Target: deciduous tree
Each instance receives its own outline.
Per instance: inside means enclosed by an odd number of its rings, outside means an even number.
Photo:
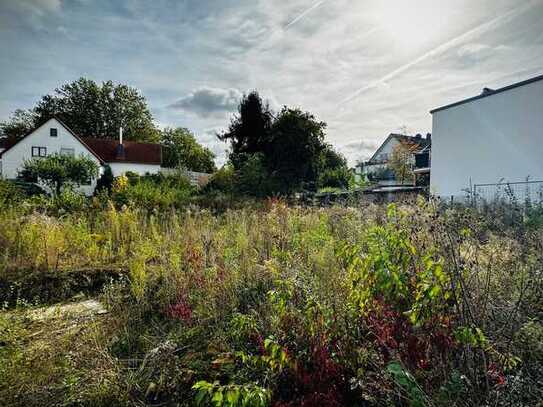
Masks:
[[[85,156],[75,157],[67,155],[56,154],[43,158],[36,158],[25,161],[19,174],[20,178],[31,180],[38,180],[46,185],[56,195],[60,194],[64,187],[74,185],[78,186],[90,182],[98,176],[98,165],[91,159]]]
[[[418,147],[416,144],[406,143],[401,142],[394,147],[388,162],[388,166],[394,173],[397,181],[402,183],[413,178],[413,155],[416,151]]]
[[[213,152],[207,148],[199,144],[192,133],[187,128],[166,128],[161,135],[161,143],[163,146],[163,164],[165,167],[176,168],[182,167],[192,171],[211,173],[216,170]]]
[[[159,138],[159,131],[154,124],[152,115],[145,99],[137,89],[121,84],[115,84],[111,81],[106,81],[101,84],[87,78],[81,78],[73,82],[68,83],[56,89],[50,94],[43,96],[34,108],[25,111],[21,110],[16,111],[10,120],[0,124],[0,128],[4,135],[17,138],[22,136],[33,128],[53,116],[57,116],[78,135],[105,138],[116,137],[121,126],[124,130],[124,136],[126,140],[157,142]]]

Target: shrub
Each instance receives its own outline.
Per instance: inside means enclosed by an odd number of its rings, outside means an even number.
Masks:
[[[24,194],[22,190],[18,186],[12,182],[0,179],[0,207],[14,204],[14,203],[22,201]]]
[[[176,207],[183,207],[188,203],[195,190],[186,177],[181,175],[165,176],[160,174],[129,179],[127,176],[116,177],[112,190],[113,192],[112,197],[118,206],[129,205],[140,208],[153,209]]]
[[[25,161],[19,175],[23,180],[33,180],[43,182],[54,194],[59,195],[65,186],[79,186],[83,184],[87,184],[97,177],[98,173],[98,165],[91,158],[83,156],[76,157],[60,154],[55,154],[42,158],[36,158]]]

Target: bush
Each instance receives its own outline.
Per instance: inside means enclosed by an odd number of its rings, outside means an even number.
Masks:
[[[84,156],[76,157],[60,154],[54,154],[43,158],[35,158],[25,161],[19,175],[21,179],[26,180],[39,181],[43,183],[50,189],[53,194],[60,194],[63,188],[77,186],[88,183],[97,177],[98,173],[98,165],[91,158]]]
[[[0,207],[15,204],[13,203],[19,202],[23,199],[24,195],[23,191],[17,185],[12,182],[0,179]]]
[[[58,194],[51,197],[44,195],[37,195],[27,201],[31,207],[37,210],[45,210],[48,214],[59,215],[69,212],[71,213],[83,211],[87,206],[88,201],[85,195],[70,188],[65,188]]]
[[[217,192],[228,193],[233,193],[235,185],[235,171],[230,165],[226,165],[214,173],[210,180],[202,190],[202,193],[206,194],[211,193]]]
[[[117,177],[113,184],[112,193],[112,199],[119,207],[123,205],[131,205],[138,208],[155,209],[174,207],[182,207],[188,204],[191,196],[195,193],[195,187],[192,186],[187,178],[181,175],[166,176],[160,174],[129,178],[126,176]]]

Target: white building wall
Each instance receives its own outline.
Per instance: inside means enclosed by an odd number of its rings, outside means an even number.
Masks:
[[[432,161],[430,186],[432,193],[445,198],[454,197],[463,199],[466,195],[465,191],[472,184],[524,181],[528,175],[532,181],[543,180],[543,81],[538,81],[433,113]]]
[[[112,171],[114,177],[118,176],[123,175],[128,171],[136,173],[139,175],[151,174],[155,174],[159,173],[161,169],[160,165],[132,163],[118,163],[108,163]]]
[[[20,141],[10,149],[3,154],[1,159],[2,171],[2,178],[11,179],[17,178],[19,170],[22,168],[24,161],[32,159],[32,147],[46,147],[48,156],[60,152],[62,148],[73,149],[75,156],[85,155],[89,157],[99,165],[99,160],[76,138],[61,124],[55,119],[50,119],[32,133]],[[80,190],[88,195],[93,194],[96,184],[96,178],[91,185],[81,186]],[[50,128],[57,128],[57,137],[50,137]]]

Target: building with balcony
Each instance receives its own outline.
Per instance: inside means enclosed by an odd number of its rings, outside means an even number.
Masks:
[[[395,150],[402,146],[407,155],[406,160],[407,165],[416,171],[420,168],[422,170],[427,167],[429,173],[429,160],[431,145],[431,133],[424,137],[419,134],[413,136],[409,136],[401,134],[391,133],[368,161],[359,164],[356,168],[356,173],[369,181],[379,187],[394,186],[412,186],[416,183],[413,177],[408,177],[400,181],[392,169],[391,170],[390,162]],[[423,179],[422,172],[417,177],[417,179]],[[426,166],[423,169],[422,165]]]

